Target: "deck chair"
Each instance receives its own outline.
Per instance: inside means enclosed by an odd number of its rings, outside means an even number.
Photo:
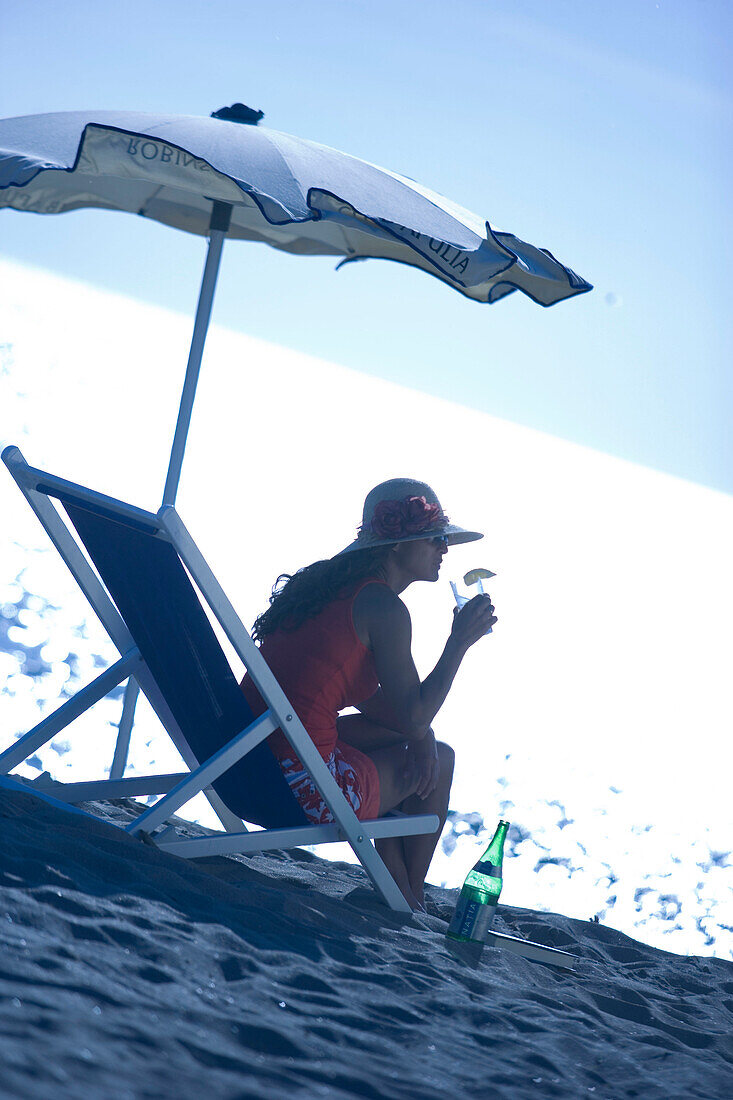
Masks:
[[[109,779],[67,784],[36,780],[36,789],[68,803],[160,794],[161,798],[125,827],[130,834],[146,833],[163,850],[186,857],[255,852],[347,840],[382,899],[394,911],[409,912],[408,904],[372,844],[376,838],[434,833],[440,825],[436,815],[394,815],[360,823],[173,506],[163,506],[156,515],[29,466],[16,446],[4,449],[2,459],[96,612],[120,654],[119,660],[0,754],[0,774],[8,774],[98,700],[130,677],[140,686],[189,770],[178,774],[124,777],[130,731],[122,721]],[[310,825],[264,739],[280,726],[319,789],[334,818],[334,824]],[[161,829],[179,808],[203,790],[226,831],[208,837],[181,837],[171,825]],[[268,709],[255,720],[201,602],[208,606],[250,674]],[[244,822],[260,826],[258,831],[248,831]]]

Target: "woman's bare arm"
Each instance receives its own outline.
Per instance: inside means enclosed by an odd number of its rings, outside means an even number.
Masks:
[[[376,693],[361,703],[357,704],[358,711],[372,722],[382,726],[388,730],[394,730],[398,732],[399,719],[393,712],[385,700],[381,686]]]
[[[384,706],[384,716],[390,716],[390,725],[403,733],[408,740],[419,740],[424,737],[447,695],[465,653],[496,621],[489,598],[480,596],[466,604],[454,618],[452,629],[442,654],[432,672],[421,682],[411,654],[411,622],[408,610],[396,594],[386,586],[374,584],[364,588],[357,598],[355,612],[368,638],[381,688],[380,708]]]

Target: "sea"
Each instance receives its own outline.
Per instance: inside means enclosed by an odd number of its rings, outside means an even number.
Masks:
[[[730,811],[730,620],[733,604],[729,567],[732,498],[489,417],[236,334],[212,330],[179,500],[185,520],[250,624],[263,608],[273,579],[348,542],[370,477],[423,475],[437,485],[451,518],[467,527],[475,513],[488,533],[477,560],[446,558],[445,578],[407,601],[414,618],[416,662],[423,676],[436,660],[449,628],[452,599],[448,579],[480,564],[498,573],[492,592],[500,622],[471,652],[436,723],[436,733],[455,744],[459,760],[449,817],[428,878],[437,885],[458,887],[502,818],[511,822],[505,858],[503,901],[607,924],[643,942],[677,953],[733,958],[733,864]],[[5,264],[9,291],[0,307],[0,438],[38,465],[154,510],[159,503],[191,320],[20,266]],[[117,653],[9,476],[2,470],[0,548],[0,751],[116,660]],[[111,767],[124,684],[31,756],[17,772],[67,781],[103,777]],[[178,771],[182,764],[143,697],[139,700],[126,775]],[[340,424],[339,409],[356,407],[383,418],[379,460],[332,461],[354,438],[354,424]],[[182,811],[209,826],[216,822],[201,795]],[[318,848],[327,859],[353,859],[345,845]],[[320,437],[314,438],[315,392],[324,418]],[[252,357],[266,364],[252,383]]]

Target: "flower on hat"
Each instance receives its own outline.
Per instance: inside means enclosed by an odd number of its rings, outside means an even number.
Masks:
[[[382,539],[398,539],[422,534],[447,525],[448,521],[439,504],[428,502],[424,496],[412,496],[399,500],[382,500],[377,503],[369,529],[370,536]]]

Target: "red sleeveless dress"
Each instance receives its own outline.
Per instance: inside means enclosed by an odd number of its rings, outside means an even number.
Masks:
[[[379,815],[380,795],[378,772],[371,758],[338,738],[336,719],[340,711],[363,702],[376,692],[379,685],[371,653],[358,637],[353,624],[353,603],[359,592],[376,578],[366,578],[358,583],[345,597],[332,601],[316,616],[307,620],[294,631],[277,630],[262,640],[261,653],[360,821],[375,818]],[[309,820],[315,823],[331,822],[333,818],[321,795],[282,731],[278,729],[267,740],[295,796]],[[267,708],[247,674],[240,685],[255,718]]]

